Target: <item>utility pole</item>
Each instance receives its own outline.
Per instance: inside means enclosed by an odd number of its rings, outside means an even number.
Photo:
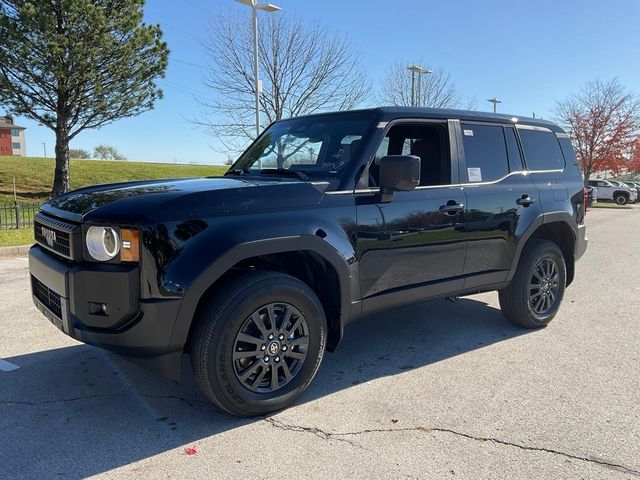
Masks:
[[[493,104],[493,113],[497,113],[496,112],[497,103],[498,104],[503,102],[494,97],[494,98],[486,100],[489,102]]]
[[[46,143],[44,142],[42,142],[44,154],[44,157],[47,158],[46,147]]]

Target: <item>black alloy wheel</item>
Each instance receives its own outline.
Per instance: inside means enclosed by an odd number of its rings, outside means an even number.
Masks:
[[[301,369],[307,356],[309,341],[309,329],[304,315],[292,305],[284,303],[271,303],[257,309],[246,320],[236,336],[232,355],[235,375],[238,381],[253,392],[259,393],[274,392],[282,388],[295,378]]]
[[[529,287],[529,304],[534,313],[541,316],[547,315],[553,308],[558,297],[558,293],[560,288],[560,276],[558,267],[553,259],[549,257],[545,257],[540,260],[534,269]]]

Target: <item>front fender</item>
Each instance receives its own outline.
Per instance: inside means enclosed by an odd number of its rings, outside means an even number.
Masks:
[[[183,349],[186,343],[189,331],[200,300],[209,287],[219,279],[235,265],[243,260],[256,256],[297,251],[311,251],[325,259],[337,271],[341,296],[340,317],[341,329],[345,319],[351,315],[351,289],[353,270],[345,257],[321,237],[314,235],[301,235],[267,239],[252,241],[237,245],[229,249],[201,272],[190,284],[184,293],[171,338],[169,347],[169,351],[178,351]]]

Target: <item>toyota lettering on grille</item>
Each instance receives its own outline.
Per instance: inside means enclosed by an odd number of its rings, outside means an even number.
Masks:
[[[52,247],[53,245],[57,240],[56,236],[56,232],[45,227],[41,227],[41,234],[46,240],[48,245]]]

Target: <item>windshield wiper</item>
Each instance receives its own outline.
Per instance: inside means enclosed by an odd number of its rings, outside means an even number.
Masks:
[[[281,168],[277,168],[275,169],[261,169],[259,173],[274,174],[280,174],[288,176],[296,176],[300,179],[304,181],[309,179],[309,176],[303,172],[299,170],[292,170]]]

